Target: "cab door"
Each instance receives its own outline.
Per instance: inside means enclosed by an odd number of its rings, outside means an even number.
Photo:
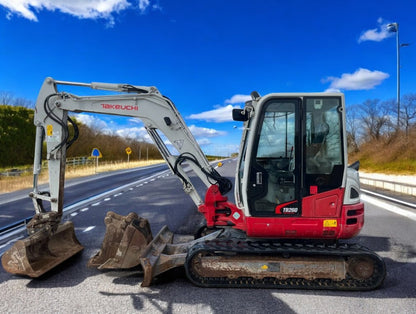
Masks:
[[[247,197],[251,216],[265,217],[285,215],[301,215],[300,193],[301,179],[300,175],[302,166],[300,145],[301,141],[301,98],[282,98],[276,97],[267,100],[257,114],[260,114],[254,137],[248,174]]]

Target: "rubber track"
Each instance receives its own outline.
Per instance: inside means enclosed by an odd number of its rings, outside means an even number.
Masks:
[[[249,241],[245,240],[215,239],[215,240],[203,242],[192,247],[188,253],[185,264],[185,268],[188,279],[197,286],[206,287],[215,287],[220,288],[224,287],[241,288],[282,288],[332,290],[344,290],[357,291],[372,290],[380,287],[384,280],[386,273],[385,263],[380,256],[364,247],[356,244],[338,244],[334,245],[316,244],[297,244],[273,242]],[[374,262],[374,273],[368,280],[357,280],[348,275],[344,280],[337,281],[330,279],[318,279],[310,280],[299,278],[280,279],[268,277],[261,279],[257,279],[250,277],[240,277],[236,279],[232,279],[225,277],[215,277],[213,278],[201,277],[192,270],[192,259],[200,253],[211,255],[237,254],[246,255],[289,256],[317,256],[340,257],[347,259],[354,257],[370,257]]]

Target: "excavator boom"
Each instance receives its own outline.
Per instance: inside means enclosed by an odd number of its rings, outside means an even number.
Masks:
[[[173,173],[178,176],[183,184],[184,192],[188,194],[197,206],[201,206],[203,201],[184,169],[183,163],[187,162],[207,187],[215,183],[226,193],[232,186],[228,179],[222,178],[208,162],[205,156],[174,105],[168,98],[163,96],[155,87],[135,86],[129,84],[85,83],[58,81],[47,77],[42,86],[37,100],[34,121],[36,132],[33,190],[30,194],[35,210],[35,215],[27,226],[30,237],[19,241],[2,256],[2,264],[8,272],[37,277],[81,251],[83,247],[76,238],[72,223],[60,224],[63,212],[63,201],[65,174],[66,151],[76,139],[77,127],[67,114],[71,112],[89,112],[134,117],[142,119],[146,129]],[[100,252],[90,260],[89,265],[104,268],[126,267],[132,263],[140,264],[139,254],[152,239],[149,223],[135,214],[122,217],[114,213],[109,213],[106,218],[107,232]],[[104,96],[79,96],[57,90],[59,86],[77,86],[100,90],[119,92],[120,94]],[[42,149],[46,141],[46,157],[48,161],[49,183],[49,191],[41,191],[38,184],[42,161]],[[159,134],[164,134],[175,148],[179,155],[172,154]],[[70,140],[68,127],[71,122],[74,126],[76,136]],[[124,251],[122,259],[116,257],[118,250]],[[134,263],[129,255],[136,255]]]

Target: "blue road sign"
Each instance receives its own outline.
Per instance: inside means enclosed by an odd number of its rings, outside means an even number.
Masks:
[[[91,155],[92,157],[101,158],[102,156],[102,155],[98,148],[93,148]]]

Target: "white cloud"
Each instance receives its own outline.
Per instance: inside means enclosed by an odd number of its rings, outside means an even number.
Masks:
[[[337,88],[329,88],[327,89],[323,92],[330,93],[337,93],[341,92],[341,90]]]
[[[189,128],[194,137],[213,137],[226,135],[226,132],[222,131],[220,131],[210,128],[198,127],[194,125],[190,125]]]
[[[228,104],[233,104],[244,103],[249,100],[251,100],[251,96],[249,95],[239,94],[237,94],[231,97],[231,98],[226,100],[225,103]]]
[[[389,74],[379,71],[371,71],[367,69],[360,68],[351,74],[347,73],[342,74],[341,77],[329,77],[321,81],[324,83],[327,82],[331,82],[331,84],[327,91],[338,91],[342,89],[345,90],[367,90],[372,89],[376,86],[381,84],[385,79],[389,77]]]
[[[138,7],[139,5],[139,9],[143,15],[147,10],[149,8],[154,11],[162,11],[162,7],[160,6],[159,1],[141,0],[137,1],[139,2]],[[151,2],[156,2],[152,4],[151,3]]]
[[[144,127],[127,127],[123,128],[111,121],[109,123],[95,115],[89,114],[81,113],[75,115],[76,120],[84,124],[92,129],[104,134],[109,135],[117,135],[124,138],[128,138],[135,139],[141,141],[152,142],[149,135]]]
[[[10,19],[13,14],[16,14],[33,21],[39,21],[35,13],[41,10],[55,11],[56,10],[76,17],[82,19],[97,19],[99,18],[107,20],[109,26],[114,25],[114,19],[113,14],[129,8],[134,8],[131,1],[123,0],[42,0],[0,0],[0,5],[8,9],[7,19]],[[150,0],[139,0],[138,7],[141,13],[144,13],[149,6],[154,10],[162,10],[158,3],[151,5]]]
[[[228,105],[223,106],[217,105],[215,109],[195,114],[192,114],[186,118],[190,119],[203,120],[209,122],[228,122],[232,121],[232,110],[236,108],[240,108],[241,107],[235,104],[241,104],[246,102],[246,101],[251,99],[251,95],[237,94],[231,97],[230,99],[226,99],[224,103]]]
[[[197,139],[198,144],[201,146],[207,146],[211,144],[211,141],[209,139],[205,138],[200,138],[202,139]]]
[[[137,140],[141,141],[152,142],[149,135],[144,127],[133,127],[129,128],[122,128],[115,131],[115,133],[119,136],[123,138],[128,138]]]
[[[139,9],[143,12],[145,11],[150,4],[150,0],[139,0]]]
[[[376,28],[367,30],[362,33],[358,40],[359,44],[360,43],[364,41],[375,41],[379,42],[387,38],[394,36],[394,32],[387,31],[387,27],[388,23],[384,22],[385,21],[381,18],[380,17],[377,21],[378,27]]]
[[[186,118],[190,119],[203,120],[210,122],[226,122],[233,121],[232,118],[232,109],[236,108],[238,108],[231,105],[225,105],[227,106],[219,107],[217,108],[212,110],[206,111],[196,114],[192,114]]]
[[[141,125],[144,123],[138,118],[132,117],[128,119],[129,122],[133,124],[137,124]]]
[[[93,129],[105,134],[109,134],[109,135],[113,134],[113,132],[110,126],[103,120],[95,116],[87,114],[76,114],[75,116],[76,120]]]

